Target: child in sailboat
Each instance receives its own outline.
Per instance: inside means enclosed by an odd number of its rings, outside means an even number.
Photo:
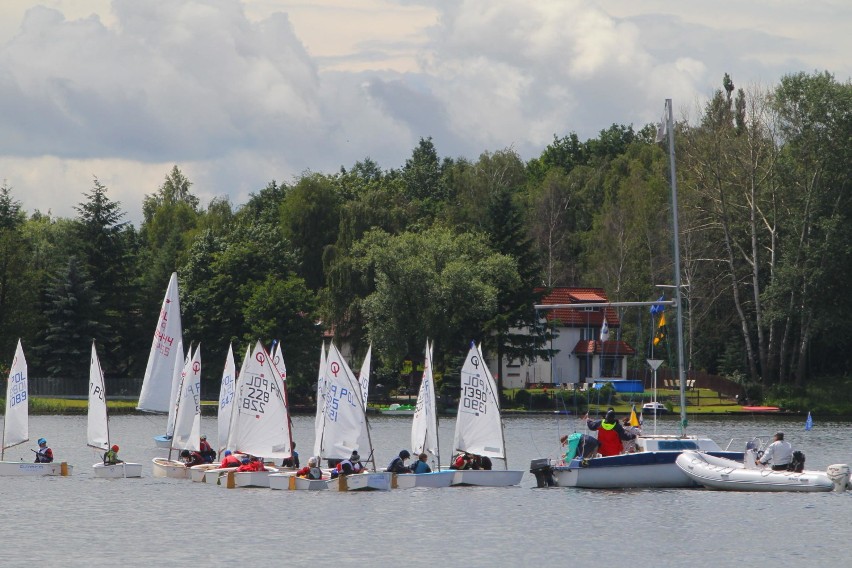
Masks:
[[[119,446],[114,444],[103,456],[103,463],[106,465],[114,465],[125,462],[118,458]]]
[[[47,446],[47,440],[41,437],[38,441],[39,448],[36,452],[35,463],[50,463],[54,461],[52,449]]]

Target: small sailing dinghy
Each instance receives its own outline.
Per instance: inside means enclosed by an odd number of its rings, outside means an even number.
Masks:
[[[432,368],[432,348],[427,341],[424,364],[424,370],[412,421],[411,442],[413,457],[416,461],[418,454],[425,453],[433,457],[432,472],[426,473],[396,474],[393,487],[403,489],[418,487],[428,487],[437,488],[450,486],[456,474],[454,470],[440,470],[440,455],[437,429],[438,425],[436,401]]]
[[[227,443],[231,417],[231,411],[234,403],[236,376],[235,364],[232,345],[229,349],[223,371],[221,382],[217,415],[217,456],[223,456]],[[215,469],[220,469],[220,461],[207,464],[197,465],[190,467],[190,477],[193,482],[206,482],[206,472]]]
[[[767,467],[754,466],[754,457],[749,450],[743,463],[692,450],[683,452],[676,458],[676,465],[693,481],[709,489],[733,491],[774,492],[813,492],[846,491],[849,480],[849,466],[845,464],[830,465],[826,472],[805,470],[800,472],[788,471],[775,471]]]
[[[292,437],[282,378],[262,344],[258,341],[251,355],[242,367],[236,387],[236,395],[227,447],[238,453],[269,459],[284,459],[292,456]],[[279,472],[277,468],[267,467],[262,471],[235,471],[224,473],[227,482],[218,481],[219,485],[227,487],[270,487],[269,475]]]
[[[483,358],[481,351],[472,343],[461,372],[461,394],[459,402],[453,446],[454,451],[461,452],[501,460],[507,465],[502,423],[496,384]],[[519,485],[524,474],[523,470],[505,470],[468,469],[455,471],[452,485],[465,485],[498,487]]]
[[[154,477],[163,478],[190,479],[189,468],[181,461],[171,459],[171,452],[187,450],[197,452],[200,447],[200,404],[201,372],[200,344],[196,349],[194,354],[184,367],[182,372],[174,425],[174,433],[170,441],[170,450],[168,458],[153,458],[152,471]]]
[[[73,467],[65,462],[37,463],[18,461],[2,461],[5,457],[5,450],[23,443],[29,440],[28,425],[28,405],[29,401],[28,384],[28,368],[20,340],[17,345],[13,362],[8,376],[5,409],[2,445],[0,449],[0,476],[34,476],[57,475],[66,476],[72,474]]]
[[[182,331],[177,274],[172,273],[162,305],[152,342],[137,406],[137,410],[153,413],[169,413],[165,433],[154,437],[157,447],[167,449],[171,447],[172,430],[174,422],[175,403],[179,378],[174,376],[175,365],[183,365],[183,350],[177,348],[181,343]]]
[[[96,348],[93,341],[91,353],[87,426],[87,444],[91,447],[105,452],[111,447],[108,424],[108,412],[106,398],[104,375],[97,355]],[[99,478],[117,479],[122,478],[138,478],[142,476],[142,464],[125,462],[109,465],[102,462],[93,465],[94,477]]]

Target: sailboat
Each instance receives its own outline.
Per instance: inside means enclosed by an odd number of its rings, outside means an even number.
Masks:
[[[105,452],[111,447],[108,423],[108,411],[107,407],[104,376],[99,360],[94,342],[92,346],[90,363],[87,432],[87,444],[91,447]],[[93,465],[94,478],[139,478],[142,474],[142,464],[125,462],[109,465],[102,462]]]
[[[288,409],[284,395],[282,377],[259,340],[250,357],[245,363],[236,386],[236,396],[227,446],[235,452],[268,459],[282,459],[291,457],[292,435]],[[269,476],[277,472],[277,468],[266,467],[266,471],[239,472],[235,471],[227,473],[225,487],[270,487]]]
[[[425,355],[423,375],[412,420],[411,445],[414,460],[422,453],[432,456],[432,472],[417,474],[399,474],[395,476],[395,487],[403,489],[417,487],[447,487],[451,485],[456,474],[454,470],[440,470],[440,455],[438,433],[437,409],[432,366],[433,349],[427,340]]]
[[[233,406],[235,398],[236,372],[232,344],[229,348],[221,380],[217,411],[217,437],[216,448],[217,456],[222,457],[227,445]],[[193,482],[206,482],[206,472],[215,469],[220,469],[220,461],[207,464],[197,465],[190,467],[190,477]]]
[[[479,348],[472,342],[461,372],[461,391],[452,450],[504,461],[504,470],[456,470],[452,485],[499,486],[511,486],[519,484],[523,476],[523,470],[508,470],[507,463],[503,427],[500,411],[498,393],[495,381],[486,364]]]
[[[201,370],[201,354],[199,345],[196,349],[191,359],[187,361],[182,371],[174,424],[174,432],[170,442],[169,458],[153,458],[152,472],[154,477],[165,477],[181,479],[190,479],[189,470],[182,461],[170,459],[172,451],[190,450],[198,452],[200,445],[200,392]]]
[[[153,413],[170,413],[167,422],[167,432],[154,438],[159,448],[170,448],[173,431],[168,430],[174,421],[175,400],[178,386],[174,380],[175,361],[183,361],[182,349],[177,349],[181,343],[182,331],[177,274],[172,273],[163,302],[154,334],[138,403],[137,410]]]
[[[29,440],[28,425],[28,405],[29,401],[28,384],[28,368],[20,340],[17,345],[13,362],[8,375],[2,445],[0,449],[0,476],[18,476],[71,475],[73,467],[65,462],[37,463],[18,461],[4,461],[6,449],[19,445]]]
[[[537,462],[548,460],[535,460],[537,483],[541,486],[546,479],[541,472],[549,469],[556,486],[592,488],[663,488],[698,487],[697,483],[686,475],[675,463],[683,451],[694,450],[743,463],[743,452],[723,451],[711,438],[686,435],[682,430],[680,435],[641,435],[636,438],[636,453],[594,458],[583,460],[575,458],[564,464],[558,462],[554,465],[539,468]],[[671,302],[627,302],[620,305],[675,305],[677,318],[677,333],[678,373],[680,389],[681,428],[686,426],[686,377],[684,357],[682,310],[682,298],[676,177],[674,153],[674,130],[671,99],[666,99],[666,127],[664,131],[668,133],[671,186],[675,300]],[[586,302],[583,307],[601,307]],[[576,307],[571,305],[559,305],[551,307]],[[616,301],[606,306],[619,306]]]

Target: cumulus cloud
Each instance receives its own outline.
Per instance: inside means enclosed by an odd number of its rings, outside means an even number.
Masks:
[[[775,10],[768,19],[732,0],[706,8],[706,14],[653,0],[641,4],[621,0],[603,4],[586,0],[467,0],[435,2],[420,0],[366,0],[355,10],[350,3],[328,0],[307,4],[281,0],[112,0],[107,11],[100,0],[87,12],[77,3],[58,9],[39,5],[40,0],[13,0],[13,5],[29,4],[12,33],[6,18],[0,33],[0,173],[26,207],[68,216],[95,174],[138,222],[143,194],[155,192],[174,163],[184,170],[201,200],[227,194],[236,205],[273,179],[288,182],[305,170],[332,172],[369,156],[385,168],[401,167],[420,137],[433,137],[440,155],[475,159],[482,152],[513,146],[525,159],[538,155],[553,138],[574,131],[586,139],[613,123],[641,125],[658,120],[664,97],[688,107],[712,94],[728,71],[738,85],[751,81],[774,82],[785,72],[820,69],[846,57],[831,53],[824,43],[802,41],[790,19],[806,10],[788,6],[794,14],[783,19]],[[831,0],[818,0],[801,20],[805,30],[831,18]],[[835,5],[844,20],[849,23],[850,9]]]

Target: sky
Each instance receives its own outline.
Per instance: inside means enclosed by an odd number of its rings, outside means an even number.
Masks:
[[[513,148],[525,160],[539,155],[553,139],[574,132],[584,141],[615,123],[641,127],[661,118],[665,98],[673,98],[677,117],[694,117],[728,72],[738,88],[769,88],[787,73],[829,71],[841,82],[852,78],[852,3],[847,0],[718,0],[714,2],[655,0],[298,0],[1,0],[0,5],[0,179],[27,211],[71,218],[97,179],[126,213],[126,220],[140,226],[143,196],[155,193],[175,164],[185,173],[202,204],[226,196],[236,208],[273,180],[289,184],[307,171],[333,173],[368,157],[384,169],[401,168],[421,138],[431,137],[440,156],[476,160],[481,153]]]

